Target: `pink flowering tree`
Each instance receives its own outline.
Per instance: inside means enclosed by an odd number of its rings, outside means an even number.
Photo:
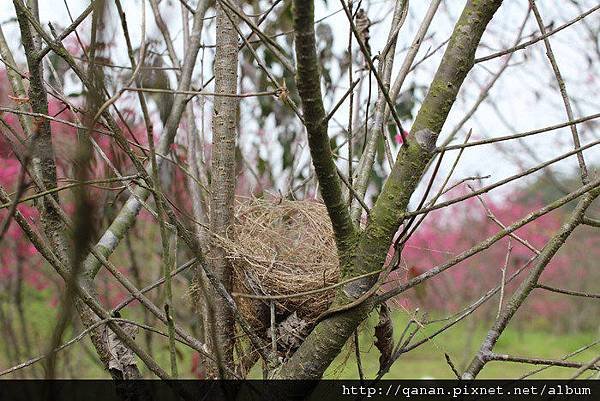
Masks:
[[[515,317],[549,320],[569,329],[590,328],[597,305],[596,271],[599,181],[591,156],[598,146],[596,105],[586,99],[598,98],[597,5],[592,1],[562,2],[558,16],[546,2],[503,2],[499,0],[362,2],[297,0],[282,2],[217,0],[162,2],[95,1],[74,11],[67,1],[62,22],[44,2],[13,0],[0,32],[0,55],[5,67],[0,78],[0,241],[1,331],[7,335],[7,367],[0,367],[0,376],[77,376],[80,358],[63,358],[70,334],[80,333],[100,375],[111,376],[122,391],[131,391],[122,380],[156,376],[166,380],[186,375],[191,360],[193,375],[205,378],[244,378],[260,360],[266,377],[281,379],[319,379],[347,345],[358,341],[357,330],[370,315],[378,321],[373,342],[381,354],[378,378],[387,373],[395,360],[477,313],[488,334],[458,377],[476,378],[488,362],[502,360],[574,368],[574,378],[597,368],[598,359],[583,363],[495,354],[495,345]],[[289,352],[279,352],[290,322],[269,319],[271,338],[263,338],[240,311],[241,297],[273,302],[278,299],[260,289],[239,295],[232,258],[222,241],[235,238],[237,197],[262,197],[274,203],[299,200],[319,202],[325,211],[340,277],[334,285],[311,289],[310,295],[331,290],[331,301],[313,322],[301,321]],[[36,323],[25,312],[42,295],[53,318],[47,341],[40,347],[29,333]],[[414,310],[450,317],[432,336],[416,337],[419,328],[432,323]],[[413,317],[399,340],[389,308],[396,303]],[[558,45],[557,34],[572,34],[573,46]],[[40,355],[45,367],[20,361]],[[560,179],[560,172],[576,170],[573,180]],[[253,357],[240,353],[240,340]]]

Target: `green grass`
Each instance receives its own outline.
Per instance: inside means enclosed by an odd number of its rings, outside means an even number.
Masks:
[[[454,378],[453,374],[445,360],[444,353],[448,354],[459,371],[469,362],[484,338],[489,324],[476,315],[469,318],[478,325],[466,321],[458,324],[429,342],[402,356],[392,367],[386,378]],[[559,359],[565,355],[596,340],[599,334],[595,332],[560,334],[543,329],[552,326],[547,323],[522,321],[512,323],[503,334],[495,348],[495,352],[517,356]],[[44,354],[48,348],[51,334],[55,324],[58,308],[50,305],[49,301],[53,296],[51,290],[37,291],[28,289],[26,293],[29,328],[28,332],[31,340],[33,356]],[[75,344],[59,354],[59,373],[61,377],[91,378],[109,377],[107,373],[94,361],[95,351],[87,338],[81,343]],[[378,369],[379,352],[373,344],[373,327],[376,319],[372,317],[362,327],[360,334],[360,345],[363,368],[367,377],[374,377]],[[347,345],[325,374],[325,378],[358,378],[358,373],[353,347]],[[484,368],[479,377],[484,378],[516,378],[538,367],[537,366],[503,362],[491,362]],[[154,357],[167,371],[169,364],[167,342],[162,338],[155,338]],[[180,345],[179,369],[181,377],[190,377],[190,362],[193,351]],[[552,367],[532,377],[537,378],[567,378],[573,373],[573,369]],[[407,313],[394,310],[393,317],[395,324],[394,333],[396,340],[407,324]],[[0,371],[12,365],[7,358],[7,338],[3,335],[0,339]],[[595,346],[569,360],[585,362],[600,354],[600,346]],[[43,372],[39,363],[33,368],[29,367],[21,371],[25,377],[35,377]],[[415,336],[415,341],[433,332],[438,326],[426,327]],[[139,320],[139,307],[125,313],[124,317]],[[67,341],[79,333],[70,328],[63,335],[63,341]],[[261,378],[260,366],[255,366],[251,375],[256,378]],[[140,364],[146,377],[153,376]],[[144,345],[141,332],[138,336],[138,343]],[[21,355],[19,361],[28,359],[26,355]],[[13,375],[6,378],[19,376]]]
[[[394,364],[385,378],[396,379],[423,378],[455,378],[454,374],[445,359],[444,353],[448,354],[460,372],[475,354],[486,334],[489,324],[483,322],[476,327],[469,327],[469,323],[461,322],[428,342],[404,355]],[[598,337],[598,333],[557,334],[539,328],[528,327],[521,322],[520,327],[511,324],[500,338],[494,350],[497,354],[508,354],[516,356],[558,359],[571,352],[595,341]],[[373,345],[372,321],[360,334],[360,346],[363,369],[366,377],[373,377],[379,369],[379,352]],[[489,362],[478,377],[483,378],[516,378],[540,366],[503,362]],[[350,346],[346,351],[338,357],[327,372],[326,376],[330,378],[358,378],[358,373],[354,351]],[[574,369],[551,367],[537,374],[532,378],[569,378],[572,374]],[[396,338],[402,332],[407,322],[406,313],[398,311],[393,313],[395,325],[394,332]],[[597,356],[600,351],[600,346],[597,345],[568,360],[585,362]],[[415,336],[415,342],[435,331],[437,327],[425,328],[422,333]]]

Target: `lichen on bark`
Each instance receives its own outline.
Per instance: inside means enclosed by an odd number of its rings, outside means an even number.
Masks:
[[[454,28],[451,39],[408,137],[408,145],[401,148],[395,163],[382,191],[370,213],[369,221],[353,248],[347,252],[351,259],[342,260],[342,279],[375,271],[383,266],[393,236],[402,222],[409,201],[433,155],[432,146],[440,132],[466,76],[473,64],[475,52],[487,25],[502,2],[501,0],[469,0]],[[356,307],[336,314],[320,322],[297,352],[284,364],[279,374],[280,378],[319,379],[360,323],[374,306],[373,299],[368,299]],[[313,1],[296,0],[294,12],[296,39],[296,52],[299,75],[303,70],[318,71],[317,59],[311,54],[314,50],[314,33],[312,29],[314,22]],[[318,169],[328,165],[326,160],[321,160],[327,155],[313,150],[315,144],[311,143],[309,133],[309,143],[317,175],[329,176]],[[349,300],[347,295],[339,291],[332,307],[346,304]],[[425,142],[415,140],[415,134],[423,130],[434,135]],[[313,98],[318,81],[313,79],[313,91],[300,96]],[[320,180],[323,196],[331,188],[324,188]],[[313,116],[305,114],[305,118],[308,122]]]

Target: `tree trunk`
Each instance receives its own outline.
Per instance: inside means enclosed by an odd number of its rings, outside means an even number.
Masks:
[[[230,229],[232,225],[235,188],[235,153],[238,100],[233,97],[216,95],[214,99],[213,117],[212,122],[213,129],[211,171],[210,232],[218,237],[230,237],[234,234]],[[238,66],[238,38],[236,30],[222,5],[217,5],[216,33],[217,41],[214,67],[215,85],[215,94],[237,94]],[[212,365],[209,374],[228,378],[233,369],[234,321],[231,310],[223,298],[217,294],[211,286],[207,286],[208,290],[207,302],[211,302],[216,319],[210,319],[209,313],[204,316],[206,324],[210,327],[209,331],[215,338],[207,338],[214,354],[218,356],[219,364],[217,372]],[[208,257],[209,268],[230,293],[232,288],[232,269],[224,249],[216,243],[213,237]]]

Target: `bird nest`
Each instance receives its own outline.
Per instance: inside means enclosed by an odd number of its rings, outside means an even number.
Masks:
[[[317,317],[328,308],[334,296],[334,290],[320,291],[309,295],[295,296],[297,294],[322,289],[338,282],[340,273],[338,257],[331,224],[324,205],[313,201],[270,201],[255,199],[238,203],[234,228],[235,238],[224,240],[224,246],[232,263],[234,272],[234,292],[239,311],[246,320],[250,323],[260,336],[265,338],[269,336],[271,302],[274,303],[276,322],[281,324],[291,317],[308,330],[312,328]],[[284,296],[275,300],[249,298],[243,294],[266,296]]]

